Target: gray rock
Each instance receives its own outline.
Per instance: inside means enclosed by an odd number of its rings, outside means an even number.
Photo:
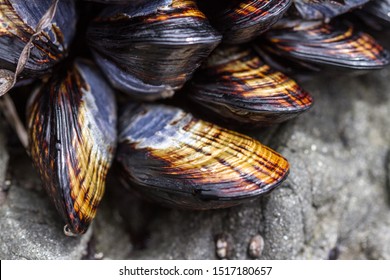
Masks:
[[[22,156],[21,158],[14,158],[10,166],[14,174],[23,174],[23,176],[17,176],[13,179],[5,201],[0,207],[0,259],[81,259],[87,252],[88,241],[91,237],[92,231],[88,231],[85,235],[80,238],[74,238],[66,237],[63,232],[63,225],[60,220],[59,216],[44,192],[40,187],[40,183],[35,173],[28,164],[28,159]],[[30,178],[25,182],[25,178]]]
[[[99,210],[96,219],[86,234],[80,237],[66,237],[63,232],[63,224],[59,215],[43,189],[41,182],[32,167],[30,159],[26,156],[24,150],[19,153],[15,153],[10,163],[10,169],[13,175],[11,182],[4,201],[0,208],[0,259],[79,259],[83,258],[94,259],[124,259],[130,254],[132,247],[129,236],[126,232],[123,222],[116,209],[112,209],[104,200]]]
[[[92,243],[94,254],[92,258],[115,259],[123,259],[128,258],[133,249],[129,234],[125,231],[125,225],[123,220],[116,209],[111,208],[106,201],[103,201],[100,206],[97,216],[93,225],[93,241]]]

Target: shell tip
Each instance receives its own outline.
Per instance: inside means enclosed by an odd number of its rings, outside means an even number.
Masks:
[[[70,224],[67,224],[65,225],[63,230],[65,235],[69,237],[74,237],[78,235],[78,234],[72,231],[69,225]]]

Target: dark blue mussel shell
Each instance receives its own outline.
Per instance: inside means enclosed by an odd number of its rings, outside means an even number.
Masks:
[[[346,13],[363,5],[371,0],[293,0],[296,9],[301,17],[306,20],[328,20],[339,15]]]
[[[80,234],[85,232],[95,215],[99,203],[104,193],[106,176],[114,155],[116,144],[116,105],[113,91],[93,64],[82,60],[77,60],[71,69],[55,75],[38,91],[30,98],[28,108],[29,149],[35,166],[39,172],[45,188],[66,224],[66,234]]]
[[[223,42],[230,44],[238,44],[251,41],[256,37],[263,33],[281,18],[288,9],[291,3],[291,0],[241,0],[219,1],[200,0],[198,1],[200,8],[204,11],[214,27],[223,34]]]
[[[276,27],[265,34],[264,41],[258,41],[258,47],[262,48],[281,57],[286,58],[299,63],[299,61],[310,64],[324,66],[332,66],[347,69],[379,69],[390,63],[390,55],[375,39],[365,32],[357,29],[351,22],[334,20],[329,23],[325,23],[316,21],[297,21],[281,20]]]
[[[89,25],[87,37],[90,45],[94,52],[97,62],[114,87],[139,99],[150,100],[171,96],[175,90],[180,89],[186,81],[190,79],[194,71],[216,46],[222,38],[211,26],[203,13],[198,10],[195,1],[189,0],[152,0],[143,5],[129,5],[113,7],[109,7]]]
[[[182,208],[203,210],[208,209],[229,207],[270,192],[282,183],[289,173],[289,165],[286,159],[274,151],[249,137],[238,133],[198,119],[178,108],[155,104],[129,104],[124,110],[119,121],[119,142],[117,158],[121,166],[123,181],[131,187],[146,197],[166,205]]]

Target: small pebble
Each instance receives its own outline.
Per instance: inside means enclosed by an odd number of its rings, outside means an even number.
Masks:
[[[264,247],[264,241],[263,237],[259,234],[258,234],[254,236],[250,240],[248,248],[248,253],[250,257],[255,259],[260,257],[262,254]]]
[[[333,248],[329,251],[328,255],[328,259],[331,260],[337,260],[339,258],[340,252],[339,248],[337,246]]]
[[[232,257],[233,255],[233,240],[231,236],[231,235],[224,233],[220,234],[219,233],[216,237],[216,254],[219,259],[228,259]]]
[[[105,255],[101,252],[97,253],[94,254],[94,259],[98,260],[102,260],[104,256]]]

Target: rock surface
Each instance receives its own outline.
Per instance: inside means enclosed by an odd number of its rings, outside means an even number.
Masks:
[[[227,248],[219,257],[238,259],[249,259],[248,246],[252,237],[259,234],[265,239],[261,259],[390,259],[390,114],[390,68],[359,76],[343,76],[326,79],[317,77],[301,84],[314,96],[316,103],[313,109],[295,120],[275,128],[259,132],[259,139],[284,155],[291,162],[291,173],[285,184],[268,196],[231,209],[202,212],[195,212],[158,208],[147,211],[131,202],[124,206],[115,200],[104,203],[98,212],[97,220],[90,231],[81,238],[66,238],[62,232],[62,224],[43,191],[27,157],[20,156],[10,162],[11,184],[5,200],[0,206],[0,259],[68,259],[91,258],[188,259],[216,259],[216,244],[221,244]],[[0,182],[4,182],[4,175],[7,158],[2,137],[0,137]],[[138,239],[144,235],[142,246],[136,245],[134,250],[129,238]],[[117,188],[117,184],[110,184],[107,189]],[[119,218],[118,212],[128,213]],[[134,238],[134,230],[138,232],[138,238]]]
[[[88,243],[91,237],[91,231],[88,231],[82,238],[70,238],[65,236],[62,229],[64,225],[60,222],[59,217],[42,188],[39,180],[36,174],[33,170],[30,161],[26,155],[14,155],[10,162],[9,170],[12,170],[11,181],[5,200],[0,207],[0,259],[81,259],[87,252]]]

